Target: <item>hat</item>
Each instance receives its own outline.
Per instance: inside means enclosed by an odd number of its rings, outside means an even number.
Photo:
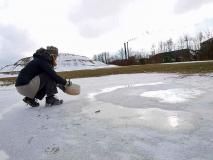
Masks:
[[[47,46],[47,51],[48,51],[50,55],[54,55],[58,56],[58,48],[57,48],[53,46]]]

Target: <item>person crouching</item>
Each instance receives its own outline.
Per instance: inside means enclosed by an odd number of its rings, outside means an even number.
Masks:
[[[21,95],[25,96],[23,100],[26,104],[28,104],[33,107],[37,107],[40,105],[39,104],[37,100],[42,100],[46,95],[46,105],[50,106],[55,105],[59,105],[63,103],[63,100],[59,99],[54,95],[58,93],[57,88],[57,86],[60,86],[60,89],[64,90],[65,86],[70,86],[71,82],[65,79],[60,76],[55,72],[54,67],[57,65],[56,60],[58,56],[58,50],[56,47],[52,46],[48,46],[46,49],[42,48],[38,49],[33,55],[33,60],[28,63],[20,72],[17,78],[15,83],[16,89]]]

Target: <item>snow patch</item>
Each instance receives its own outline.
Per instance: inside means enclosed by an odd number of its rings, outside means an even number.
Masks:
[[[18,74],[0,74],[0,78],[4,78],[13,77],[17,77]]]
[[[6,153],[5,151],[1,150],[0,151],[0,160],[8,160],[9,158],[9,157]]]
[[[194,89],[188,89],[178,88],[176,89],[159,90],[157,91],[150,91],[142,93],[140,96],[150,98],[154,98],[159,99],[160,102],[169,103],[182,103],[190,99],[196,98],[198,96],[204,93],[203,92],[203,91],[198,90]]]

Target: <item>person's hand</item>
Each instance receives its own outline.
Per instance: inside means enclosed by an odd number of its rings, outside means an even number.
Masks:
[[[67,83],[66,82],[65,87],[68,87],[72,85],[72,82],[69,80],[71,79],[67,80],[66,79]]]
[[[64,93],[65,91],[65,86],[61,84],[57,84],[57,87],[63,91]]]
[[[67,81],[65,85],[59,84],[57,84],[57,87],[63,91],[64,93],[67,86],[68,87],[72,85],[72,82],[69,80],[65,80]]]

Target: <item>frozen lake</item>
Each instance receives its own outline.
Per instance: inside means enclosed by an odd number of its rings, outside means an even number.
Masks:
[[[39,108],[31,108],[25,105],[22,101],[22,97],[16,91],[14,86],[0,87],[0,160],[71,160],[131,160],[213,160],[213,154],[213,74],[195,75],[159,74],[151,73],[149,74],[133,74],[117,75],[91,78],[73,79],[73,82],[81,85],[81,94],[78,96],[69,96],[59,91],[59,97],[64,99],[64,104],[60,106],[48,107],[44,107],[44,100]]]

